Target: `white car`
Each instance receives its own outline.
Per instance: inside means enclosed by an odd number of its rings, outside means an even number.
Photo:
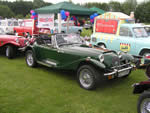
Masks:
[[[7,34],[13,34],[14,32],[13,28],[16,26],[18,26],[18,21],[14,19],[6,19],[4,20],[0,20],[0,28],[4,30],[3,31]]]
[[[77,26],[75,26],[73,21],[69,21],[69,29],[68,33],[79,33],[79,35],[82,31],[83,27]],[[67,22],[63,20],[61,22],[61,33],[67,33]],[[55,26],[54,24],[55,28],[55,31],[58,32],[58,22],[59,21],[55,20]]]

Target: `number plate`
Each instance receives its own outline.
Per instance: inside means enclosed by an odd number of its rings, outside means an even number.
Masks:
[[[128,72],[131,70],[125,70],[127,71],[123,71],[119,73],[118,72],[118,77],[122,77],[130,73]]]

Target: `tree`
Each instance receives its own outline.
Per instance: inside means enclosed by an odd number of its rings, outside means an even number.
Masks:
[[[150,12],[149,14],[150,8],[150,1],[146,2],[143,2],[137,6],[135,13],[135,18],[141,20],[139,21],[143,23],[144,22],[150,22]]]
[[[87,3],[83,6],[90,8],[95,6],[96,7],[101,9],[105,11],[109,11],[109,5],[106,3],[100,3],[95,2],[91,3]]]
[[[111,1],[110,3],[109,1],[109,10],[111,11],[122,12],[123,11],[122,4],[119,2],[115,1]]]
[[[30,12],[30,11],[33,7],[33,3],[31,2],[27,2],[19,0],[20,1],[16,1],[12,3],[11,7],[10,7],[13,12],[14,10],[15,15],[22,14],[24,16]]]
[[[15,18],[19,19],[23,19],[25,17],[21,14],[17,14],[19,15],[15,16]]]
[[[33,7],[36,8],[43,7],[45,5],[43,0],[33,0]]]
[[[123,9],[123,13],[124,12],[129,15],[130,15],[130,12],[135,11],[137,6],[137,1],[135,0],[126,0],[122,5]]]
[[[14,17],[14,14],[11,10],[7,5],[0,5],[0,15],[4,18],[10,18]]]
[[[26,19],[30,19],[31,15],[29,12],[25,17]]]

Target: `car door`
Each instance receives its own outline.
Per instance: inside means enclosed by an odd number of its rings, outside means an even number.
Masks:
[[[63,65],[61,64],[62,60],[63,58],[64,60],[64,50],[61,50],[63,49],[57,47],[55,43],[55,42],[54,38],[53,41],[51,38],[51,42],[49,42],[44,39],[42,39],[42,40],[39,44],[39,40],[37,40],[37,45],[34,46],[35,53],[37,53],[36,56],[38,61],[42,62],[43,63],[53,67],[59,66]]]
[[[134,55],[135,54],[136,46],[135,39],[132,32],[131,33],[131,29],[127,27],[120,27],[120,30],[119,35],[116,40],[117,48],[115,48],[119,51],[127,52]]]

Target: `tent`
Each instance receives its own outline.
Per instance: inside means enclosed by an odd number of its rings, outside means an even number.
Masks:
[[[91,11],[95,11],[99,14],[104,14],[105,12],[105,11],[96,7],[94,7],[90,8]]]
[[[61,16],[60,11],[63,10],[67,11],[71,14],[69,15],[82,16],[89,16],[94,13],[96,12],[94,11],[93,11],[88,8],[83,7],[79,5],[76,5],[70,2],[61,2],[53,5],[47,6],[41,8],[35,9],[35,12],[39,14],[51,14],[49,13],[57,14],[58,16],[58,31],[60,34],[61,30]],[[69,29],[69,18],[67,21],[67,32]]]
[[[79,5],[76,5],[72,3],[68,2],[61,2],[53,5],[47,6],[41,8],[35,9],[35,12],[39,14],[53,13],[58,14],[56,13],[60,13],[61,10],[69,11],[71,15],[87,16],[88,16],[96,12],[94,11],[93,11],[88,8],[83,7]]]

